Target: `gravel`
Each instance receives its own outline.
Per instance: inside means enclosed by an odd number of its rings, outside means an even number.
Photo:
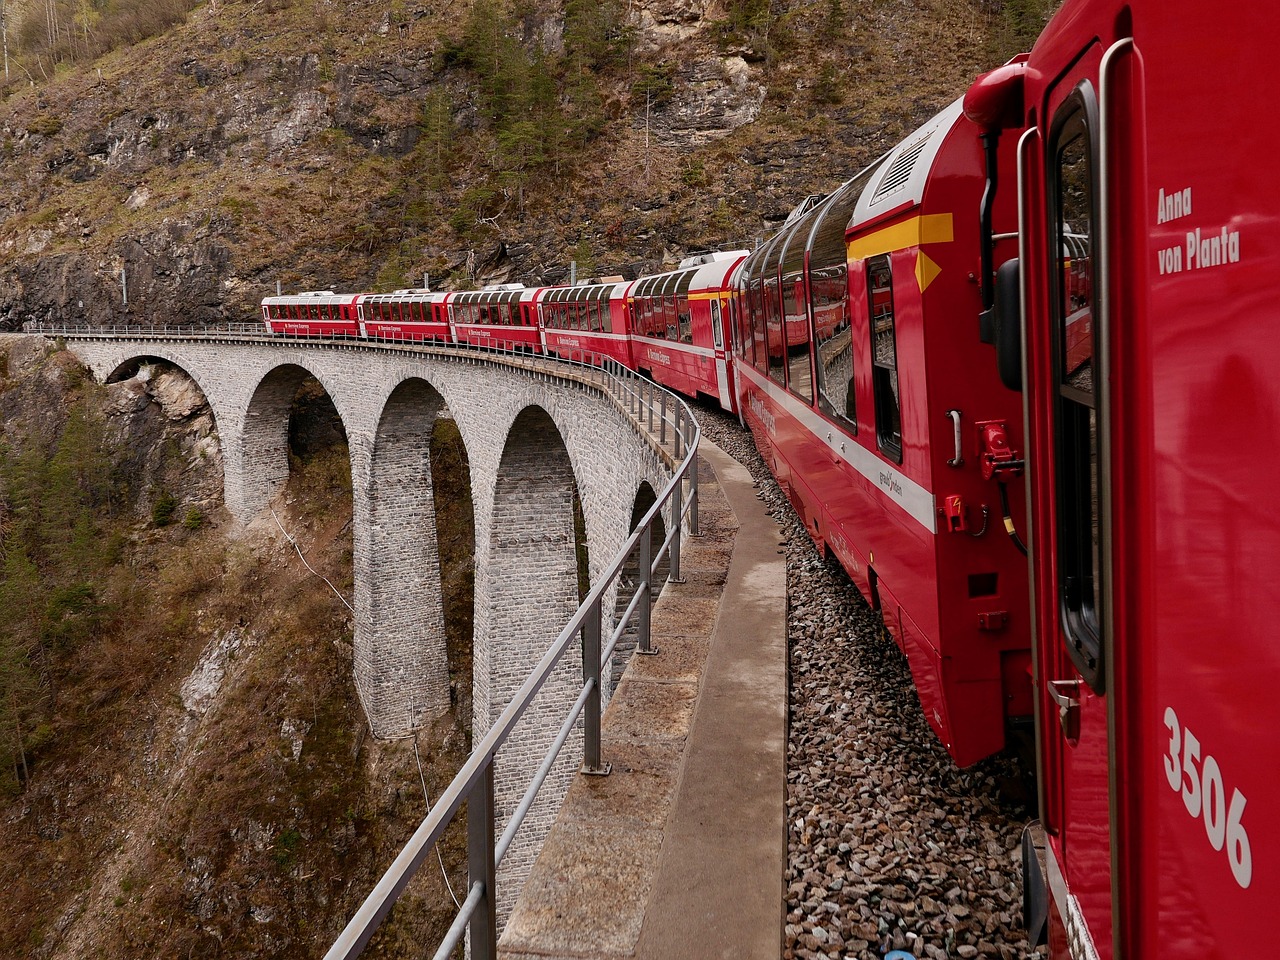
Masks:
[[[769,474],[750,437],[732,417],[701,408],[696,412],[704,435],[748,468],[769,511],[782,525],[787,545],[789,672],[789,730],[787,782],[788,862],[784,879],[786,908],[783,958],[877,958],[898,949],[918,958],[1032,958],[1021,926],[1021,826],[1033,815],[1022,802],[1026,781],[1016,760],[1004,755],[963,770],[956,767],[925,721],[906,661],[892,641],[881,637],[880,622],[838,565],[821,559],[783,492]]]

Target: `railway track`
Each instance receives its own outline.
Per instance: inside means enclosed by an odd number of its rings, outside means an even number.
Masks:
[[[821,559],[786,498],[761,461],[750,436],[731,417],[701,407],[696,411],[704,435],[748,467],[769,510],[782,522],[787,539],[789,667],[788,819],[784,958],[878,958],[895,949],[919,958],[1033,958],[1021,928],[1020,841],[1022,826],[1032,816],[1024,774],[1016,759],[1003,754],[964,770],[957,769],[924,719],[905,658],[882,632],[878,615],[870,610],[839,566]]]

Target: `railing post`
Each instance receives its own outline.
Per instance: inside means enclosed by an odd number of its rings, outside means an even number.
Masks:
[[[652,433],[654,426],[653,418],[654,414],[654,399],[656,391],[656,385],[650,384],[649,397],[647,416],[647,426],[650,433]]]
[[[674,528],[671,540],[669,582],[676,583],[685,583],[680,574],[680,549],[683,532],[682,527],[683,500],[682,493],[683,483],[677,482],[674,486],[671,499],[672,507],[672,521]]]
[[[700,536],[698,513],[699,500],[698,493],[698,457],[696,453],[692,457],[689,476],[690,488],[689,498],[690,508],[690,536],[695,537]]]
[[[647,524],[643,529],[638,547],[639,551],[638,561],[641,574],[641,582],[638,588],[644,591],[645,597],[638,609],[639,620],[637,627],[637,654],[650,655],[660,652],[651,644],[651,610],[653,601],[652,572],[652,524]]]
[[[660,444],[666,444],[667,420],[666,414],[667,408],[667,392],[665,391],[661,394],[660,409],[660,433],[659,440]]]
[[[489,757],[482,774],[469,794],[467,805],[468,862],[470,886],[482,883],[485,890],[469,925],[471,960],[497,960],[496,903],[496,866],[494,860],[495,815],[494,804],[494,757]]]
[[[583,708],[584,732],[584,753],[581,773],[604,776],[610,774],[611,766],[601,761],[601,661],[602,607],[598,599],[593,605],[582,628],[583,681],[593,685]]]

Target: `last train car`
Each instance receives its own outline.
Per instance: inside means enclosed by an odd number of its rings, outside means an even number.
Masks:
[[[1042,831],[1028,831],[1025,847],[1026,915],[1034,940],[1045,934],[1054,959],[1218,960],[1270,953],[1280,892],[1280,695],[1280,646],[1270,633],[1280,621],[1280,516],[1275,503],[1280,460],[1280,209],[1275,173],[1280,131],[1268,109],[1280,102],[1280,76],[1270,58],[1280,46],[1280,18],[1271,2],[1066,0],[1025,63],[982,78],[970,93],[975,118],[993,127],[1031,125],[1001,179],[1021,181],[1023,249],[1006,274],[1010,315],[999,323],[1014,387],[1023,366],[1016,335],[1023,326],[1029,435]]]
[[[312,291],[296,294],[265,297],[261,303],[262,319],[271,333],[298,336],[325,337],[357,337],[362,335],[359,323],[358,296],[353,294],[339,294],[332,291]]]
[[[781,231],[749,257],[738,272],[736,362],[743,414],[766,458],[819,547],[838,558],[867,599],[881,610],[887,629],[907,657],[928,723],[958,764],[967,766],[1005,747],[1010,730],[1027,735],[1031,712],[1027,562],[1014,533],[1023,521],[1021,400],[997,381],[995,350],[984,339],[981,318],[991,294],[979,275],[997,252],[1014,250],[1014,190],[994,191],[984,207],[988,176],[979,129],[963,117],[958,101],[850,182],[789,218]],[[1012,155],[1009,137],[991,144],[992,151]]]

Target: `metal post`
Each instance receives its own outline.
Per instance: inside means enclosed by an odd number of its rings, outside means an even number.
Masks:
[[[677,463],[683,458],[682,442],[683,438],[683,404],[677,404],[675,411],[674,437],[673,441],[674,445],[674,456]]]
[[[695,452],[690,468],[689,478],[690,486],[689,500],[690,504],[690,536],[695,537],[700,536],[698,513],[699,500],[698,493],[698,480],[699,458]]]
[[[468,860],[470,887],[482,882],[484,888],[483,896],[469,924],[470,942],[470,957],[474,960],[497,960],[496,905],[496,866],[494,860],[495,845],[494,778],[493,756],[489,758],[483,773],[469,794],[467,804]]]
[[[637,654],[650,655],[660,652],[651,643],[651,609],[653,601],[652,574],[652,523],[644,527],[638,547],[639,551],[639,566],[641,573],[641,582],[638,588],[644,591],[645,597],[638,609],[639,619],[637,627],[638,633]]]
[[[650,385],[649,398],[647,417],[647,422],[648,430],[652,433],[654,426],[653,418],[654,416],[654,398],[656,391],[656,385]]]
[[[682,535],[682,491],[683,483],[676,483],[673,489],[671,501],[672,507],[672,514],[671,521],[674,525],[673,535],[671,540],[669,582],[676,583],[686,582],[680,577],[680,550]]]
[[[593,605],[582,628],[583,677],[586,684],[594,681],[593,688],[586,701],[583,712],[584,726],[584,755],[581,773],[596,775],[608,775],[611,769],[610,765],[601,763],[601,603],[598,598]]]
[[[667,420],[666,414],[667,402],[667,394],[665,390],[661,395],[660,406],[660,433],[659,440],[660,444],[666,444]]]

